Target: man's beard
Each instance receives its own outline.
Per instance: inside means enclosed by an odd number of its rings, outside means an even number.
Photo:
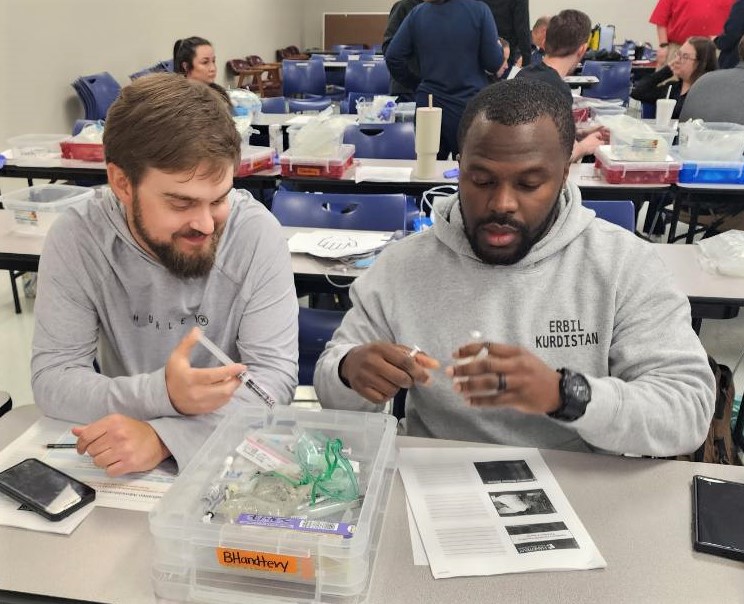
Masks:
[[[169,271],[176,276],[184,279],[202,277],[208,274],[213,266],[219,241],[224,229],[224,223],[219,226],[215,224],[215,229],[211,236],[208,248],[203,252],[186,253],[178,250],[175,244],[177,238],[204,234],[198,231],[191,229],[174,233],[171,237],[171,241],[167,243],[158,242],[147,231],[143,221],[140,201],[138,196],[135,192],[133,199],[133,225],[138,235]]]
[[[467,223],[467,219],[461,207],[461,212],[466,236],[476,256],[485,263],[493,265],[511,265],[517,263],[527,255],[532,248],[547,232],[556,220],[559,206],[558,201],[559,197],[556,197],[556,201],[544,220],[532,233],[524,222],[516,221],[509,214],[493,212],[472,226]],[[492,224],[511,227],[519,233],[519,245],[514,251],[509,252],[496,248],[482,246],[478,238],[478,232],[480,228]]]

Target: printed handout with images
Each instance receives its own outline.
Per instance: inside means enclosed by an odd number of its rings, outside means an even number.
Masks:
[[[414,531],[419,532],[433,576],[439,578],[537,571],[603,568],[606,563],[568,501],[537,449],[500,447],[496,448],[404,448],[400,450],[399,468],[415,523],[411,525],[412,541],[416,539]]]

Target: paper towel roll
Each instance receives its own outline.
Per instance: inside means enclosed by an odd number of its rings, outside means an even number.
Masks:
[[[417,154],[428,153],[437,153],[439,149],[441,131],[442,113],[442,109],[438,107],[418,107],[416,110],[415,133],[415,149]]]

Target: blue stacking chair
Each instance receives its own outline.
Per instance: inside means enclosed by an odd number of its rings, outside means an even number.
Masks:
[[[376,54],[380,54],[383,52],[382,45],[383,44],[376,44],[372,46],[371,51],[371,52]]]
[[[611,200],[607,201],[603,200],[583,200],[581,205],[594,211],[597,217],[622,227],[632,232],[635,232],[635,209],[631,200]]]
[[[361,53],[359,56],[359,60],[364,61],[383,61],[385,60],[383,55],[370,52],[368,53]]]
[[[108,109],[118,96],[120,92],[121,88],[114,78],[107,72],[80,77],[72,84],[84,105],[85,111],[85,119],[96,120],[105,119]]]
[[[582,89],[582,95],[589,98],[604,99],[622,99],[624,105],[628,105],[631,77],[631,61],[584,61],[582,76],[596,76],[600,82],[594,86]]]
[[[129,75],[130,80],[133,81],[139,78],[150,74],[154,72],[153,68],[149,67],[136,72]]]
[[[325,71],[322,60],[308,60],[304,61],[282,60],[283,86],[283,96],[288,97],[313,98],[324,98],[326,90],[326,80]]]
[[[328,341],[332,338],[333,334],[342,321],[345,311],[299,307],[299,332],[298,336],[299,360],[298,384],[304,386],[313,384],[313,376],[316,364]]]
[[[351,124],[344,131],[343,144],[355,144],[355,157],[362,158],[393,159],[416,159],[415,144],[415,133],[413,123],[407,123],[371,124],[367,125]]]
[[[415,205],[408,196],[401,194],[363,195],[355,194],[323,194],[278,190],[274,197],[271,210],[282,225],[324,228],[336,228],[360,230],[399,230],[408,221],[412,205],[417,216]],[[300,308],[299,321],[299,385],[312,385],[315,365],[327,342],[343,319],[344,311],[312,308]]]
[[[293,113],[297,113],[321,111],[325,109],[331,105],[332,101],[330,98],[320,98],[318,99],[289,99],[288,102],[289,111]]]
[[[162,72],[174,72],[174,68],[173,59],[169,59],[158,62],[154,65],[152,69],[153,71]]]
[[[271,211],[283,226],[382,231],[394,231],[408,228],[418,213],[415,203],[410,197],[403,194],[346,194],[314,193],[282,190],[278,190],[274,196]]]
[[[261,98],[262,112],[268,114],[284,114],[288,113],[287,103],[285,97],[280,96],[278,97],[273,97]]]
[[[373,94],[388,94],[390,83],[390,75],[385,61],[359,61],[352,61],[347,64],[345,80],[345,89],[347,93],[353,92]]]

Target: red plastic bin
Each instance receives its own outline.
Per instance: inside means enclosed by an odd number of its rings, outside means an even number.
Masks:
[[[346,171],[353,163],[355,145],[341,145],[337,156],[329,158],[294,157],[285,153],[280,156],[281,173],[283,177],[320,177],[336,179],[341,179]]]
[[[71,159],[89,162],[104,162],[105,158],[103,143],[81,143],[73,141],[61,141],[60,146],[63,159]]]
[[[268,147],[250,146],[243,146],[241,149],[241,159],[239,167],[235,175],[237,177],[244,177],[263,170],[271,169],[273,166],[272,149]]]
[[[599,170],[604,179],[611,184],[675,184],[678,180],[681,164],[677,161],[651,162],[622,161],[613,159],[609,152],[609,146],[602,146],[595,153],[595,168]]]

